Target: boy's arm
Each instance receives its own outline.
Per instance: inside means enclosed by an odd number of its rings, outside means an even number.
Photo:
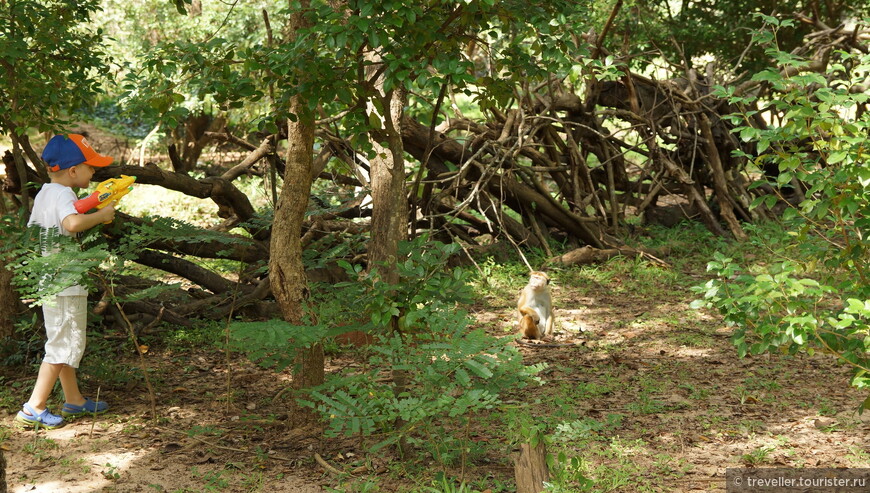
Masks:
[[[74,233],[82,232],[102,223],[111,222],[114,218],[115,212],[113,200],[109,205],[90,214],[71,214],[65,217],[62,222],[63,228],[68,231]]]

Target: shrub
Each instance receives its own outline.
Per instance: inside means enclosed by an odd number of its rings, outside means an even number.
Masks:
[[[854,368],[851,384],[861,389],[870,385],[870,360],[866,351],[870,343],[870,170],[866,141],[870,126],[867,114],[855,110],[866,103],[869,95],[852,91],[870,73],[870,56],[837,52],[825,73],[801,73],[809,61],[772,48],[767,53],[789,71],[770,69],[754,76],[780,92],[776,99],[768,102],[784,117],[779,127],[757,128],[745,125],[735,130],[745,139],[757,140],[759,155],[754,159],[759,168],[774,163],[780,172],[773,185],[781,195],[761,195],[752,204],[772,206],[797,182],[805,198],[785,211],[782,221],[782,238],[759,238],[760,246],[771,249],[773,260],[763,265],[747,265],[718,252],[707,267],[716,277],[697,289],[705,297],[694,306],[716,308],[735,329],[732,339],[740,355],[758,354],[777,348],[792,353],[821,351]],[[755,97],[739,97],[724,89],[733,103],[756,104]],[[736,117],[747,123],[748,113]],[[775,26],[786,27],[787,23],[773,21]]]
[[[446,259],[459,247],[416,240],[403,245],[398,268],[401,280],[396,284],[385,282],[375,269],[363,273],[360,266],[343,265],[356,280],[337,285],[327,301],[316,307],[318,324],[302,327],[279,322],[233,324],[234,339],[254,358],[265,364],[282,368],[290,365],[295,348],[312,345],[342,332],[361,330],[373,335],[375,343],[362,350],[366,356],[363,368],[346,370],[329,376],[325,384],[308,390],[300,403],[316,410],[328,424],[326,435],[378,437],[373,449],[396,443],[422,444],[433,439],[432,434],[438,434],[437,440],[447,439],[451,429],[460,429],[473,414],[497,407],[504,391],[526,386],[542,366],[525,367],[510,338],[497,338],[469,328],[470,318],[462,305],[471,299],[465,273],[460,269],[446,270]],[[398,331],[387,330],[393,316],[398,318]],[[392,376],[401,375],[406,384],[397,387]]]

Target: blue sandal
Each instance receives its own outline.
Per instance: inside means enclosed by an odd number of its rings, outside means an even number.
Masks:
[[[46,409],[38,414],[30,405],[25,403],[22,411],[19,411],[14,421],[22,426],[29,427],[51,429],[62,427],[65,423],[62,417],[51,413]]]
[[[61,411],[62,416],[67,417],[72,417],[84,415],[102,414],[106,412],[109,407],[107,403],[103,401],[93,401],[86,397],[86,402],[80,406],[68,403],[65,403]]]

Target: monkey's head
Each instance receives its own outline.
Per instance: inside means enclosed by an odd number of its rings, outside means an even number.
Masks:
[[[539,290],[544,288],[548,286],[550,280],[546,273],[539,271],[535,271],[530,274],[529,285],[533,290]]]

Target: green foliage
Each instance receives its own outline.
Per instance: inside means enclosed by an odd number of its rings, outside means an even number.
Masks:
[[[0,340],[0,361],[0,365],[8,366],[12,367],[17,366],[24,366],[42,350],[43,342],[40,319],[35,311],[29,318],[22,317],[14,323],[14,337],[8,337]]]
[[[368,313],[372,325],[376,327],[386,327],[392,317],[398,317],[398,330],[402,333],[426,333],[435,334],[445,329],[432,323],[446,317],[450,323],[462,323],[466,314],[455,307],[470,302],[472,293],[467,283],[467,274],[459,267],[445,273],[445,265],[450,256],[461,248],[455,244],[428,243],[427,238],[421,237],[411,242],[400,245],[400,258],[396,266],[401,281],[394,285],[382,279],[376,267],[364,273],[359,265],[353,266],[346,262],[338,262],[358,281],[338,284],[337,288],[351,291],[350,299],[355,301],[351,313]]]
[[[262,11],[275,5],[261,0],[230,3],[216,2],[179,16],[178,5],[191,2],[183,0],[178,4],[164,0],[146,0],[135,2],[104,0],[106,14],[95,22],[112,37],[106,48],[119,63],[118,76],[122,82],[116,95],[123,110],[122,116],[149,123],[149,130],[159,119],[172,129],[192,113],[215,114],[229,110],[234,98],[233,81],[237,80],[240,86],[251,88],[251,74],[238,69],[233,53],[264,42]],[[262,108],[249,100],[250,109],[225,113],[233,124]]]
[[[216,8],[197,16],[171,18],[172,3],[150,0],[141,8],[111,0],[113,18],[123,25],[117,33],[145,55],[128,62],[124,71],[123,100],[131,114],[161,119],[171,127],[184,120],[190,111],[227,112],[253,131],[277,132],[276,122],[297,116],[312,117],[316,109],[342,115],[335,125],[361,153],[370,149],[365,133],[380,129],[384,106],[374,89],[372,73],[382,76],[384,91],[402,88],[427,107],[446,86],[457,94],[474,98],[484,108],[510,106],[519,85],[563,77],[573,70],[574,59],[586,44],[576,42],[577,25],[585,25],[592,3],[561,0],[531,5],[527,2],[482,0],[408,3],[391,0],[356,0],[337,6],[332,2],[314,0],[304,11],[296,1],[283,6],[260,2]],[[276,34],[299,13],[306,25],[292,31],[292,36],[268,38],[261,21],[261,9],[267,13]],[[288,115],[289,100],[301,96],[305,115]],[[143,25],[129,23],[131,18],[155,18]],[[130,58],[128,52],[117,56]]]
[[[150,243],[168,241],[194,243],[211,242],[227,245],[228,250],[239,245],[247,245],[250,239],[204,230],[174,219],[159,218],[133,226],[119,242],[109,246],[101,232],[102,228],[110,228],[115,226],[98,226],[76,236],[61,235],[56,229],[43,229],[37,226],[25,227],[23,216],[0,216],[0,232],[4,238],[0,245],[0,256],[9,258],[8,267],[14,274],[13,283],[23,298],[35,307],[41,305],[62,291],[74,285],[80,285],[90,288],[97,284],[112,283],[114,278],[124,272],[124,262],[135,258],[137,252]],[[154,298],[176,286],[158,285],[125,295],[124,300],[129,301]]]
[[[0,133],[13,132],[21,133],[33,127],[41,131],[52,131],[66,123],[65,116],[70,111],[87,104],[100,89],[100,82],[107,72],[107,60],[102,47],[102,31],[88,27],[86,23],[99,10],[100,2],[96,0],[41,0],[31,1],[4,2],[0,19],[0,65],[3,69],[3,75],[0,79]]]
[[[144,120],[141,115],[134,115],[124,112],[115,100],[103,99],[95,104],[93,107],[84,109],[83,113],[89,121],[94,121],[99,127],[131,138],[142,139],[147,136],[154,126],[156,122],[151,120]]]
[[[428,426],[442,427],[451,419],[464,421],[477,412],[495,407],[500,402],[499,395],[504,390],[523,386],[538,368],[524,368],[520,355],[506,341],[493,338],[478,330],[469,331],[463,326],[458,326],[437,337],[421,337],[419,342],[412,344],[398,336],[384,339],[372,348],[373,352],[369,359],[369,370],[332,380],[320,388],[311,390],[306,404],[316,408],[329,422],[327,436],[360,434],[366,436],[382,433],[387,434],[374,448],[396,443],[404,437],[411,443],[425,443],[428,437],[416,437],[417,430],[429,431]],[[392,383],[381,378],[393,372],[407,373],[409,381],[408,389],[395,395]],[[395,429],[397,419],[401,420],[400,429]]]
[[[471,486],[464,482],[457,483],[457,482],[442,472],[435,473],[435,478],[433,481],[433,486],[425,487],[419,490],[422,493],[477,493],[480,491],[475,489]]]
[[[802,0],[720,0],[713,2],[698,0],[675,2],[664,0],[625,2],[637,4],[638,10],[624,6],[615,31],[626,30],[632,34],[631,53],[641,53],[652,48],[661,50],[671,62],[680,63],[685,60],[691,65],[706,55],[711,55],[724,64],[740,64],[733,67],[734,72],[746,71],[757,72],[767,65],[769,59],[765,50],[753,37],[753,33],[763,27],[774,15],[800,12],[815,18],[819,11],[812,11],[813,2]],[[867,3],[862,0],[846,0],[833,5],[828,3],[821,13],[821,21],[832,26],[860,17],[868,12]],[[778,39],[783,52],[789,52],[802,44],[805,35],[811,31],[811,26],[802,24],[791,30],[780,33]]]
[[[13,282],[23,297],[33,305],[41,305],[69,287],[77,285],[90,285],[89,272],[109,258],[104,244],[87,240],[83,241],[59,233],[56,228],[46,229],[35,226],[25,228],[5,222],[0,227],[6,239],[0,244],[0,255],[12,259],[7,266],[14,273]]]
[[[730,256],[717,253],[707,269],[717,276],[698,289],[705,297],[693,305],[716,308],[730,325],[737,326],[732,339],[740,355],[763,353],[774,348],[794,353],[822,351],[853,367],[852,385],[863,389],[870,385],[870,337],[870,226],[870,170],[866,145],[870,122],[866,114],[856,113],[855,107],[868,101],[868,94],[850,91],[870,73],[870,56],[837,53],[826,73],[782,76],[780,70],[767,70],[755,76],[781,92],[771,103],[783,117],[780,126],[762,129],[745,126],[734,129],[744,138],[757,140],[759,155],[754,160],[760,169],[767,163],[778,165],[779,175],[771,185],[787,193],[795,180],[805,187],[805,201],[785,211],[781,237],[756,238],[759,248],[772,250],[772,260],[762,265],[744,266]],[[768,49],[769,55],[789,68],[805,68],[808,61],[773,48]],[[761,195],[752,206],[771,206],[781,199],[775,195]],[[731,95],[734,103],[752,103],[754,98]],[[745,114],[737,119],[748,122]]]
[[[588,467],[580,457],[569,455],[564,452],[559,452],[554,460],[553,456],[548,457],[548,464],[551,470],[551,479],[545,483],[545,491],[556,493],[570,493],[586,491],[590,491],[595,484],[595,481],[586,476]]]
[[[426,444],[435,435],[450,433],[445,427],[448,423],[462,423],[475,413],[496,407],[504,390],[526,386],[540,369],[539,365],[527,367],[509,338],[498,339],[468,327],[470,320],[461,304],[471,296],[462,270],[445,270],[446,259],[458,247],[419,240],[402,245],[399,267],[400,281],[395,284],[385,282],[374,269],[364,274],[359,266],[344,265],[358,280],[337,285],[330,297],[335,303],[324,303],[311,318],[321,320],[319,325],[295,326],[279,321],[231,324],[233,339],[255,359],[268,366],[285,367],[291,363],[295,349],[350,330],[360,330],[375,334],[375,344],[369,347],[365,367],[332,375],[324,385],[309,390],[301,403],[316,410],[328,423],[327,436],[347,435],[376,436],[379,440],[374,449],[399,442]],[[398,389],[390,377],[398,376],[407,383]],[[398,331],[389,330],[393,319],[398,321]]]
[[[558,424],[553,435],[553,441],[565,443],[579,443],[591,439],[599,439],[598,435],[604,432],[610,432],[622,426],[624,415],[611,413],[606,415],[606,421],[602,422],[592,418],[586,417],[569,422],[565,422]]]
[[[293,325],[282,320],[273,319],[268,321],[256,322],[233,322],[230,327],[233,348],[246,353],[250,359],[267,368],[285,369],[293,364],[295,351],[301,348],[309,347],[328,338],[336,336],[347,331],[347,327],[329,327],[325,325],[315,325],[303,326]]]
[[[142,223],[132,226],[130,233],[125,236],[125,248],[132,250],[155,241],[171,240],[172,242],[194,244],[210,242],[226,245],[228,249],[233,246],[247,245],[250,241],[246,238],[201,228],[184,221],[169,217],[155,216],[145,216]]]

